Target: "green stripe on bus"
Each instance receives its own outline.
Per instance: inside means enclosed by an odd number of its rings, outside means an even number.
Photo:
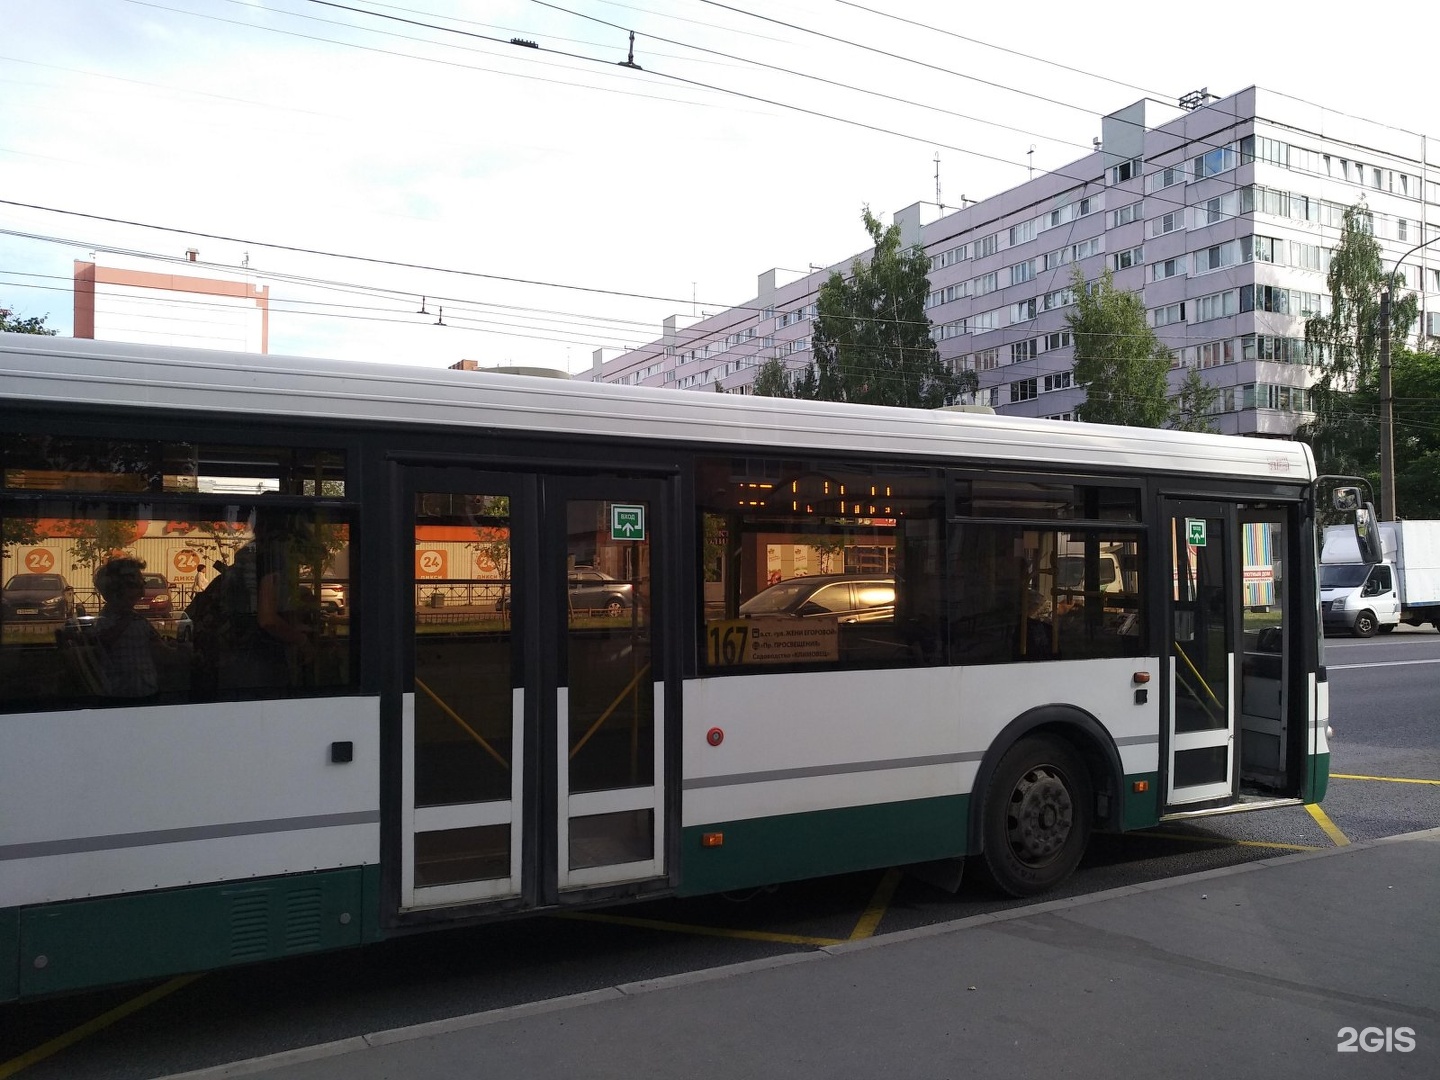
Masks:
[[[364,924],[365,870],[359,867],[276,878],[124,895],[18,909],[19,993],[28,996],[177,974],[361,944]]]
[[[1120,829],[1126,831],[1150,827],[1158,823],[1158,809],[1160,805],[1160,776],[1158,772],[1126,774],[1122,789],[1123,810]],[[1146,784],[1146,791],[1137,793],[1134,786],[1141,782]]]
[[[969,795],[958,795],[692,826],[683,830],[680,895],[690,896],[861,870],[950,858],[965,854]],[[702,846],[702,836],[720,833],[724,841],[718,846]]]
[[[20,949],[19,938],[19,914],[17,909],[0,910],[0,1003],[15,1000],[19,994],[18,958]]]
[[[1327,794],[1330,775],[1330,753],[1325,753],[1312,755],[1309,760],[1308,790],[1303,793],[1304,801],[1308,803],[1321,803]]]

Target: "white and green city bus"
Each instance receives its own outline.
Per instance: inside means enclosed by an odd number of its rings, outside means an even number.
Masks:
[[[877,867],[976,864],[1004,891],[1025,896],[1052,888],[1074,869],[1093,830],[1132,831],[1166,819],[1320,800],[1327,784],[1327,696],[1317,611],[1313,459],[1303,444],[919,410],[683,393],[519,376],[0,335],[0,494],[6,591],[0,642],[0,1001],[372,942],[427,929],[672,895],[689,896]],[[99,592],[119,556],[164,579],[145,593]]]

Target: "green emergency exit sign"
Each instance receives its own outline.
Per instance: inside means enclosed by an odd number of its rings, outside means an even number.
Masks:
[[[1206,519],[1186,519],[1187,543],[1191,546],[1197,547],[1206,546]]]

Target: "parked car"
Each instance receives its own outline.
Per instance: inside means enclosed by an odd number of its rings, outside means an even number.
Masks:
[[[53,573],[19,573],[12,576],[6,583],[0,596],[0,607],[6,620],[30,618],[59,619],[74,614],[66,609],[73,601],[73,590],[67,594],[68,585],[62,575]]]
[[[302,582],[299,588],[300,595],[306,606],[317,606],[323,615],[336,616],[344,614],[347,596],[345,584],[337,582],[322,582],[320,586],[319,599],[315,602],[312,584]]]
[[[890,621],[894,619],[895,591],[894,578],[885,575],[834,574],[796,577],[772,585],[741,604],[739,612],[740,617],[782,617],[807,618],[830,616],[845,624]]]
[[[568,603],[571,611],[602,610],[612,616],[618,616],[632,606],[633,588],[631,582],[621,581],[589,566],[580,566],[572,569],[568,576]],[[510,610],[511,598],[507,596],[496,603],[497,610]]]
[[[573,568],[568,577],[569,606],[571,610],[602,609],[612,616],[617,616],[631,606],[633,588],[630,582],[621,581],[591,567],[581,567]]]
[[[344,613],[347,602],[347,591],[345,583],[335,582],[322,582],[320,588],[319,604],[323,613],[329,615],[340,615]]]
[[[168,580],[162,574],[146,572],[142,575],[144,583],[144,592],[141,599],[134,606],[135,612],[151,619],[170,619],[174,611],[174,603]]]

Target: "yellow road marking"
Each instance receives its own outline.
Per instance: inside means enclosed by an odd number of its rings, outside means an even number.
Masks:
[[[647,929],[707,936],[802,945],[827,946],[840,944],[844,939],[775,933],[759,931],[727,929],[623,916],[584,912],[557,913],[554,918],[607,923]]]
[[[1329,778],[1334,779],[1372,781],[1395,783],[1403,783],[1440,786],[1440,780],[1430,779],[1405,778],[1331,773]]]
[[[1348,839],[1317,804],[1306,804],[1305,808],[1336,846],[1345,846],[1351,844]]]
[[[175,978],[136,997],[16,1058],[0,1064],[0,1080],[14,1076],[21,1071],[54,1055],[74,1044],[201,978],[202,974],[192,974]]]
[[[850,936],[850,940],[857,940],[871,937],[875,932],[901,880],[901,874],[898,869],[890,868],[883,876],[868,907],[857,923]]]
[[[1317,846],[1243,840],[1235,840],[1227,838],[1198,836],[1151,830],[1140,830],[1128,835],[1147,836],[1156,838],[1231,846],[1245,846],[1292,851],[1308,851],[1319,850]]]

